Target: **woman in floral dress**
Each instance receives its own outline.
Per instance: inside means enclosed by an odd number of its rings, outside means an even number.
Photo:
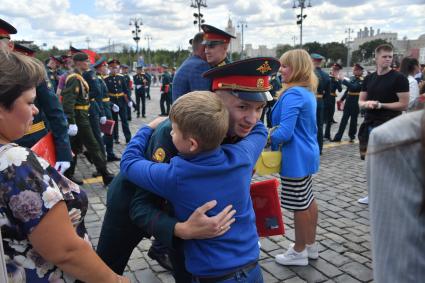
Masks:
[[[33,117],[38,111],[34,104],[36,97],[35,87],[44,77],[44,66],[37,60],[8,50],[0,45],[0,224],[9,282],[73,282],[77,279],[87,282],[130,282],[127,278],[117,275],[96,255],[89,241],[84,225],[84,219],[87,209],[88,201],[86,195],[78,186],[61,175],[44,160],[28,149],[12,143],[12,141],[20,138],[27,132],[32,122]]]

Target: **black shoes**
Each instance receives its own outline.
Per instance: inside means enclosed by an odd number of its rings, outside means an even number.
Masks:
[[[115,155],[107,157],[107,161],[109,162],[120,161],[120,157],[118,157]]]
[[[172,272],[173,270],[172,264],[168,254],[166,253],[160,253],[151,247],[148,252],[147,255],[152,259],[156,260],[160,266],[161,266],[165,269]]]
[[[78,185],[83,185],[83,180],[78,178],[74,176],[67,176],[68,179],[73,182],[77,184]]]
[[[106,169],[102,170],[104,172],[101,172],[102,179],[105,187],[109,185],[112,181],[114,177],[115,176],[111,173],[105,168]]]

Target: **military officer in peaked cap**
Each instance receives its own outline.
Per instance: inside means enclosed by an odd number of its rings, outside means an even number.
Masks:
[[[121,121],[123,133],[125,137],[127,144],[131,138],[131,134],[128,123],[128,119],[127,108],[129,100],[127,96],[128,89],[127,84],[123,76],[124,75],[119,74],[119,70],[120,62],[116,59],[112,59],[108,61],[108,67],[110,71],[110,75],[103,77],[108,89],[108,94],[110,98],[112,103],[116,104],[119,108],[119,112],[112,112],[112,115],[115,122],[113,134],[116,143],[119,143],[118,126],[118,114]]]
[[[137,118],[141,117],[140,116],[140,105],[142,108],[142,117],[146,119],[146,102],[145,104],[146,96],[146,88],[148,81],[146,75],[144,71],[143,66],[140,65],[136,67],[136,73],[133,77],[133,80],[135,88],[136,106]]]
[[[95,167],[102,177],[105,187],[113,180],[113,175],[108,171],[105,158],[100,147],[93,134],[88,115],[90,106],[89,101],[89,85],[83,77],[83,73],[88,70],[89,64],[88,55],[84,53],[75,53],[73,57],[75,67],[74,72],[67,77],[65,87],[62,92],[63,102],[63,108],[68,120],[68,133],[71,137],[71,143],[73,151],[75,154],[70,168],[65,172],[65,176],[73,178],[77,159],[77,154],[82,152],[82,144],[87,150],[90,161],[94,163]]]
[[[217,217],[208,218],[205,213],[215,205],[209,202],[203,206],[185,222],[181,223],[170,214],[169,209],[164,209],[164,202],[159,197],[124,179],[122,175],[118,175],[109,188],[107,208],[98,245],[97,252],[106,263],[116,272],[122,273],[133,250],[143,237],[153,236],[172,249],[171,259],[173,264],[173,274],[177,282],[192,282],[191,275],[185,270],[182,249],[183,239],[203,239],[215,237],[222,234],[216,227],[228,225],[227,221],[230,217],[225,211]],[[229,111],[230,117],[229,133],[224,143],[235,143],[248,134],[257,122],[267,101],[273,98],[268,92],[270,89],[269,76],[277,72],[280,66],[280,62],[273,58],[252,58],[245,60],[239,61],[209,70],[203,75],[212,80],[212,88],[223,100]],[[151,160],[158,162],[169,162],[177,153],[170,136],[171,126],[170,120],[166,120],[157,127],[150,140],[146,155]]]
[[[316,95],[317,101],[317,110],[316,114],[318,131],[317,134],[317,138],[319,146],[320,154],[322,154],[323,142],[323,132],[324,110],[324,99],[330,96],[330,79],[328,74],[324,72],[321,68],[321,64],[324,57],[321,55],[316,53],[312,53],[311,56],[313,63],[315,67],[315,73],[318,78],[319,82]]]
[[[128,120],[131,121],[132,119],[131,112],[131,108],[135,106],[133,102],[133,100],[131,96],[132,86],[132,82],[129,73],[129,66],[125,64],[121,64],[120,69],[121,67],[121,73],[123,77],[127,87],[126,94],[128,99],[127,108],[127,112]]]
[[[214,67],[223,65],[230,62],[227,59],[227,53],[231,39],[236,37],[211,25],[203,24],[201,27],[204,33],[202,44],[205,45],[205,49],[206,59],[210,66]]]
[[[4,20],[0,18],[0,43],[4,43],[5,44],[11,49],[13,49],[13,42],[9,39],[11,39],[10,36],[12,34],[16,34],[17,32],[16,28]]]

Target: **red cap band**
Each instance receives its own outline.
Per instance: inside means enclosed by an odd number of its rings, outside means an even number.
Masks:
[[[0,28],[0,35],[10,35],[9,31],[8,31],[4,29]]]
[[[207,41],[221,41],[225,43],[226,43],[230,42],[230,38],[226,36],[214,33],[210,33],[206,32],[207,33],[204,33],[203,39]]]
[[[223,89],[228,89],[244,91],[258,91],[262,92],[270,90],[269,77],[267,76],[228,76],[226,77],[219,77],[213,79],[212,88],[213,91]]]

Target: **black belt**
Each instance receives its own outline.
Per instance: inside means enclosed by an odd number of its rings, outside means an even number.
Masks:
[[[255,261],[235,270],[235,271],[229,273],[221,276],[211,277],[204,277],[192,276],[195,281],[195,282],[204,283],[214,283],[234,278],[237,273],[240,272],[248,273],[256,267],[258,263]]]

